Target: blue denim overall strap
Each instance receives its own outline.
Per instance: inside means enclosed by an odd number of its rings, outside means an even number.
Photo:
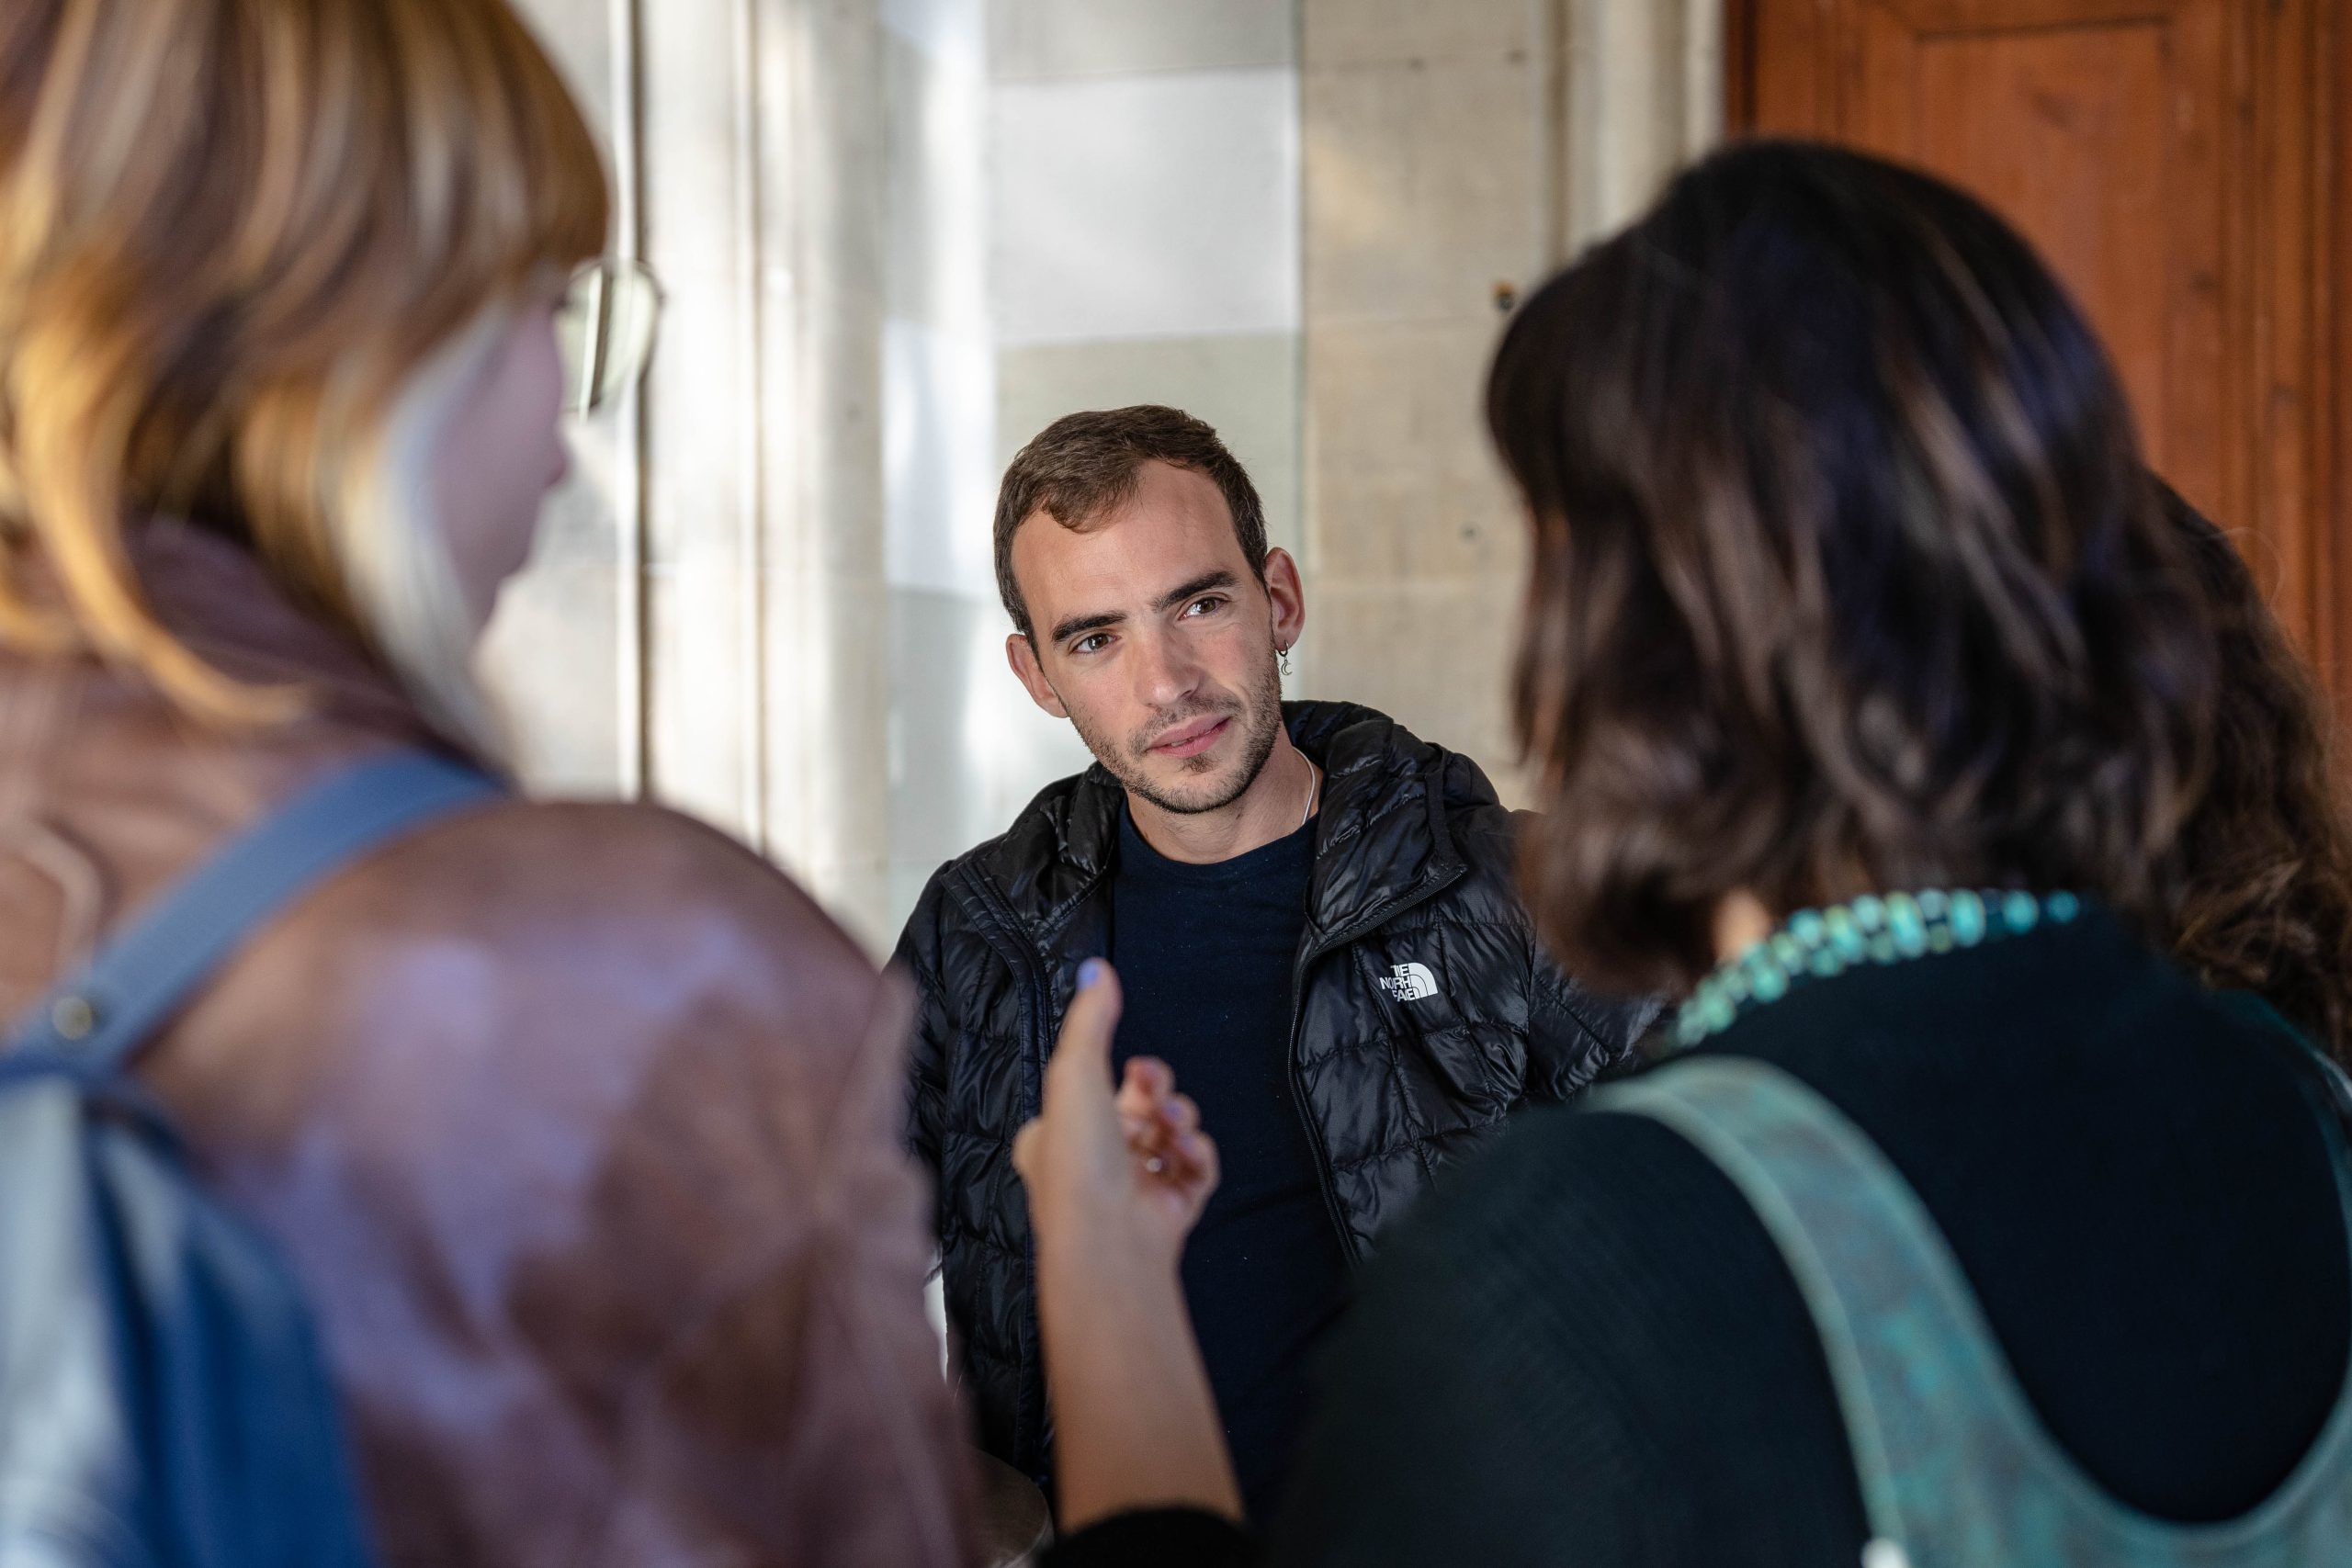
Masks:
[[[1802,1292],[1826,1353],[1873,1537],[1862,1558],[1872,1568],[2011,1568],[2019,1564],[2065,1564],[2069,1568],[2312,1568],[2352,1561],[2352,1372],[2322,1433],[2290,1478],[2266,1501],[2236,1520],[2190,1526],[2155,1519],[2109,1496],[2056,1445],[2021,1391],[1955,1258],[1920,1200],[1868,1137],[1835,1107],[1792,1076],[1751,1058],[1689,1056],[1645,1077],[1597,1090],[1589,1109],[1644,1115],[1675,1130],[1738,1187],[1778,1247]],[[2340,1134],[2327,1132],[2348,1227],[2352,1225],[2352,1179]]]
[[[93,1083],[118,1077],[161,1026],[254,931],[321,880],[409,830],[501,795],[502,786],[473,768],[427,752],[402,750],[366,760],[334,773],[270,814],[160,897],[78,971],[65,977],[20,1019],[0,1061],[0,1077],[54,1072]]]

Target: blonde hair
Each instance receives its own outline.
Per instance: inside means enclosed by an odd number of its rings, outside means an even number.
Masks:
[[[372,646],[445,728],[478,741],[483,725],[453,625],[463,614],[425,474],[432,437],[506,306],[539,274],[596,254],[605,239],[608,189],[593,138],[551,63],[503,0],[7,0],[0,7],[0,642],[24,649],[86,649],[143,673],[187,711],[217,723],[255,722],[296,711],[295,695],[237,683],[177,641],[146,605],[125,545],[129,519],[181,514],[248,542],[279,584]]]

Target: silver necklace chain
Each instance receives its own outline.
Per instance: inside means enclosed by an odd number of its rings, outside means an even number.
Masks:
[[[1303,829],[1312,815],[1319,795],[1320,771],[1313,761],[1302,754],[1302,759],[1307,761],[1310,771],[1309,787],[1298,826],[1294,831]]]

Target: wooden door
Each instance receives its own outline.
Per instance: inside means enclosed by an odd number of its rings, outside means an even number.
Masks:
[[[2352,84],[2352,33],[2338,0],[1730,0],[1728,119],[1736,130],[1840,141],[1925,167],[1975,191],[2019,226],[2066,281],[2104,337],[2130,393],[2152,463],[2239,538],[2286,624],[2324,671],[2343,714],[2352,714],[2352,491],[2339,390],[2352,376],[2352,309],[2343,302],[2352,241],[2346,175],[2352,151],[2343,90]]]

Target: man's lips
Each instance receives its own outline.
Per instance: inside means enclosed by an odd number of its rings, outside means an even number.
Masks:
[[[1231,720],[1227,716],[1196,720],[1167,732],[1148,749],[1154,753],[1181,758],[1196,755],[1209,748],[1222,734]]]

